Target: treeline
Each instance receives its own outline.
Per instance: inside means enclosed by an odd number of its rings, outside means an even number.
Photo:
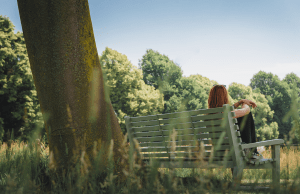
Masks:
[[[106,47],[99,58],[102,67],[106,85],[109,90],[110,98],[120,124],[123,133],[126,133],[124,116],[140,116],[154,114],[168,113],[189,110],[204,109],[208,108],[208,98],[210,90],[214,84],[222,84],[198,74],[187,77],[182,76],[182,68],[171,60],[165,55],[151,49],[146,50],[145,56],[143,55],[138,67],[133,66],[125,55]],[[41,126],[42,130],[41,136],[45,137],[45,128],[32,75],[24,38],[22,33],[14,34],[14,27],[10,20],[0,15],[0,139],[6,141],[10,138],[17,138],[22,141],[26,141],[30,138],[36,127]],[[299,135],[291,132],[296,125],[290,116],[285,123],[283,119],[290,109],[292,101],[292,92],[296,92],[296,98],[300,99],[300,78],[294,73],[287,74],[281,82],[275,74],[259,71],[250,81],[249,87],[234,82],[228,87],[230,105],[242,99],[248,99],[253,101],[257,104],[257,108],[251,110],[255,120],[255,125],[258,141],[267,139],[282,138],[286,136],[294,138],[293,143],[298,143]],[[300,106],[296,105],[299,113]],[[294,83],[296,88],[292,90]]]

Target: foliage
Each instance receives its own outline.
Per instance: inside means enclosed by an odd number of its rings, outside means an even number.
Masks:
[[[205,105],[205,103],[203,102],[207,101],[207,94],[205,90],[203,88],[202,84],[198,84],[196,80],[190,77],[182,77],[181,80],[182,85],[179,87],[179,91],[178,93],[181,97],[183,100],[183,104],[182,102],[180,110],[191,110],[204,109]]]
[[[300,143],[300,117],[299,119],[300,114],[298,114],[300,109],[300,79],[296,74],[292,73],[288,74],[287,74],[285,78],[282,80],[287,83],[288,83],[290,89],[290,93],[292,100],[292,102],[290,106],[291,107],[289,111],[284,117],[282,121],[285,122],[291,115],[292,119],[292,129],[289,133],[290,139],[292,143]]]
[[[300,141],[300,122],[299,111],[300,107],[299,96],[296,94],[300,94],[297,91],[296,82],[294,82],[292,88],[291,86],[292,93],[292,102],[290,106],[291,107],[290,109],[284,117],[282,121],[285,122],[287,122],[290,117],[292,118],[292,129],[289,133],[290,138],[288,142],[291,143],[299,143]]]
[[[10,137],[9,132],[12,136],[12,130],[15,137],[24,140],[28,140],[33,129],[36,127],[37,123],[43,123],[42,115],[40,111],[40,107],[37,96],[29,63],[27,51],[23,34],[19,32],[15,35],[14,30],[14,26],[8,18],[0,15],[0,108],[0,140],[4,137],[4,141],[7,141]],[[5,132],[7,135],[3,136]]]
[[[178,87],[179,81],[180,80],[182,76],[182,72],[181,68],[172,61],[166,56],[162,55],[158,52],[151,49],[148,49],[139,64],[140,69],[142,69],[143,73],[143,78],[144,82],[148,85],[153,85],[157,90],[161,84],[164,87],[171,86],[173,89],[173,85]],[[172,90],[175,91],[177,90]]]
[[[163,110],[167,113],[183,111],[190,110],[204,109],[208,96],[205,90],[203,90],[203,85],[199,84],[196,80],[190,77],[182,77],[180,81],[182,83],[181,84],[178,89],[178,93],[177,91],[168,101],[165,101],[165,110]]]
[[[106,47],[102,54],[99,58],[100,58],[100,63],[103,68],[103,74],[105,74],[107,78],[106,84],[109,90],[111,102],[114,109],[117,114],[117,117],[121,128],[124,134],[126,133],[126,128],[125,123],[124,116],[130,116],[132,117],[145,115],[156,114],[162,111],[163,107],[163,100],[162,96],[159,91],[152,86],[146,85],[142,79],[142,71],[131,64],[128,60],[126,56],[116,51]]]
[[[140,61],[139,66],[143,73],[143,78],[144,82],[148,85],[153,86],[161,92],[164,96],[164,109],[161,113],[168,113],[176,111],[180,109],[182,100],[182,96],[178,93],[179,89],[182,85],[181,81],[182,75],[182,71],[180,67],[172,61],[166,56],[159,53],[159,52],[148,49],[145,54]]]
[[[300,97],[300,88],[299,90],[300,82],[300,78],[293,73],[289,74],[281,81],[279,80],[278,76],[271,73],[266,73],[261,71],[255,74],[251,80],[250,87],[257,93],[263,94],[267,100],[267,104],[274,113],[272,120],[267,120],[266,123],[271,126],[271,123],[276,122],[278,125],[279,134],[279,138],[284,138],[285,136],[289,137],[289,133],[293,126],[291,117],[285,122],[283,122],[283,117],[287,114],[291,107],[292,101],[292,83],[296,83],[298,87],[296,91],[298,95],[298,100]],[[268,115],[260,115],[264,117]],[[295,144],[297,139],[294,139]]]

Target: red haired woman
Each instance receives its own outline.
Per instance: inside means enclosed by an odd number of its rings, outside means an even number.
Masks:
[[[258,107],[257,106],[254,102],[250,100],[243,99],[238,102],[232,105],[236,108],[241,104],[242,104],[242,109],[235,109],[231,112],[235,112],[236,116],[232,118],[237,118],[238,122],[238,125],[241,132],[241,136],[242,142],[247,143],[252,143],[256,142],[256,136],[254,122],[252,114],[250,111],[250,105],[254,108]],[[214,86],[210,91],[209,97],[208,100],[208,108],[224,107],[223,106],[223,104],[229,104],[230,102],[229,103],[228,93],[225,87],[225,85],[214,85]],[[257,149],[256,147],[254,151],[252,154],[251,158],[254,159],[263,159],[262,155],[258,153]],[[249,149],[245,150],[247,156],[250,151]],[[243,120],[243,127],[241,124]]]

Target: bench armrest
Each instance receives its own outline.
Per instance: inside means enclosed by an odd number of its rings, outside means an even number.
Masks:
[[[263,141],[252,143],[244,144],[240,144],[242,148],[243,149],[248,148],[252,148],[257,147],[264,146],[279,145],[284,143],[284,140],[282,139],[272,139],[274,140],[269,140]]]

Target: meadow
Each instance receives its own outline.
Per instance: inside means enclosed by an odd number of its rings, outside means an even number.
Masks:
[[[116,176],[110,170],[99,168],[99,164],[101,164],[101,155],[99,158],[99,152],[94,154],[96,159],[91,165],[94,170],[88,170],[90,169],[83,159],[77,162],[76,170],[68,174],[61,179],[50,174],[51,162],[51,156],[49,156],[49,149],[41,139],[37,139],[31,143],[9,141],[8,143],[1,143],[0,152],[0,193],[174,193],[254,193],[273,193],[271,184],[271,170],[253,170],[245,169],[243,174],[242,185],[238,190],[232,186],[232,178],[230,169],[224,169],[220,168],[214,169],[164,169],[157,166],[152,166],[148,168],[143,167],[139,161],[139,159],[134,153],[134,159],[131,161],[134,167],[133,171],[125,173],[127,177],[125,184],[119,184],[114,181]],[[300,155],[300,150],[296,147],[288,147],[286,146],[281,148],[280,155],[281,168],[280,173],[281,184],[279,193],[299,193],[300,189],[300,169],[299,165]],[[266,148],[261,154],[266,158],[271,158],[270,148]],[[128,149],[124,154],[128,156],[129,152]],[[128,143],[124,141],[124,145]]]

